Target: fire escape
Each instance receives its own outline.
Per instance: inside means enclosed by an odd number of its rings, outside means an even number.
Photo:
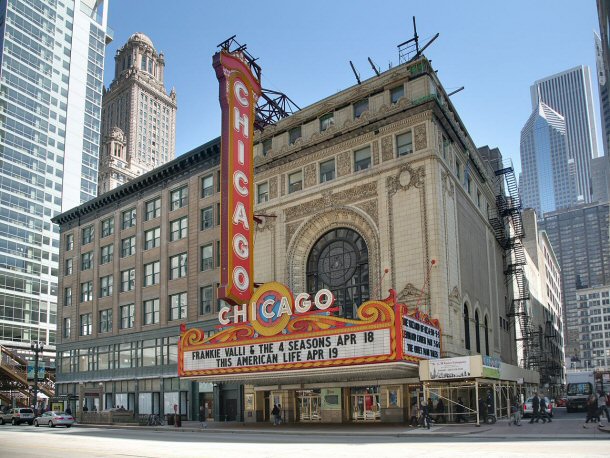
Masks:
[[[517,344],[522,351],[520,365],[524,368],[532,370],[539,370],[542,350],[541,335],[533,326],[531,316],[527,306],[529,295],[529,289],[525,275],[526,256],[523,244],[524,232],[521,212],[522,208],[517,181],[511,161],[504,161],[495,172],[497,183],[496,209],[490,209],[488,217],[496,239],[504,251],[504,272],[507,284],[512,284],[513,297],[506,304],[506,317],[513,318],[518,327],[516,338]]]

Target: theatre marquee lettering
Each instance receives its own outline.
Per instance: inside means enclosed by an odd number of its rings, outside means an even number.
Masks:
[[[403,315],[402,322],[403,354],[424,359],[435,359],[440,357],[441,342],[439,329],[430,324],[425,323],[413,317]]]

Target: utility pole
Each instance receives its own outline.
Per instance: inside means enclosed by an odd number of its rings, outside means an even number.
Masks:
[[[43,351],[44,345],[42,342],[37,341],[33,341],[31,344],[31,348],[35,355],[34,376],[34,396],[33,405],[36,416],[37,414],[37,405],[38,383],[39,357],[39,353]]]

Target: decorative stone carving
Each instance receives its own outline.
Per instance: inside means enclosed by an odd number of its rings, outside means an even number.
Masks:
[[[425,294],[421,290],[416,287],[411,283],[407,283],[407,284],[398,295],[398,301],[408,301],[414,298],[418,298]]]
[[[301,222],[292,222],[294,223],[290,223],[286,224],[286,246],[289,246],[291,240],[298,227],[300,226]]]
[[[275,176],[269,179],[269,193],[270,199],[274,199],[278,197],[278,180],[277,176]]]
[[[458,300],[460,295],[459,290],[457,286],[454,286],[449,296],[449,298],[454,298],[452,299]]]
[[[375,223],[378,224],[378,214],[377,199],[373,199],[357,204],[356,206],[361,209],[372,218]]]
[[[345,151],[337,155],[337,176],[340,177],[350,174],[351,170],[351,163],[349,151]]]
[[[376,140],[372,142],[372,161],[373,165],[378,165],[379,163],[379,142],[380,141]]]
[[[382,161],[387,161],[392,159],[393,157],[393,143],[392,136],[386,136],[381,139],[381,147]]]
[[[282,174],[281,177],[280,195],[283,196],[286,194],[286,175]]]
[[[414,143],[415,151],[418,151],[427,148],[427,140],[426,127],[425,123],[420,125],[415,126],[414,131]]]
[[[387,181],[386,184],[389,195],[393,195],[400,190],[407,190],[413,187],[420,188],[424,185],[425,167],[423,166],[413,169],[409,163],[406,163],[401,166],[397,175],[393,177],[387,177]]]
[[[441,179],[446,192],[449,196],[453,197],[454,195],[455,189],[453,181],[449,173],[445,171],[444,170],[441,174]]]
[[[305,166],[304,171],[304,187],[307,188],[314,186],[317,184],[316,173],[316,165],[314,164],[309,164]]]

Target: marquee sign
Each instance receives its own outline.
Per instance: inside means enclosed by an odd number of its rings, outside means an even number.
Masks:
[[[440,333],[438,322],[418,312],[408,313],[405,305],[396,302],[394,290],[385,300],[364,302],[358,309],[358,319],[350,319],[333,316],[331,291],[322,290],[311,299],[307,293],[298,294],[295,299],[288,288],[278,282],[270,282],[259,287],[249,303],[239,307],[221,309],[218,320],[226,326],[219,332],[206,338],[201,329],[187,329],[183,324],[179,348],[179,377],[210,377],[224,375],[345,366],[402,361],[416,362],[421,359],[438,358],[440,351]],[[405,322],[412,331],[405,332]],[[427,336],[424,343],[421,336]]]
[[[221,87],[219,96],[222,114],[221,157],[221,267],[220,284],[217,297],[231,304],[242,304],[248,302],[253,292],[253,176],[253,144],[255,105],[261,91],[260,81],[253,75],[242,53],[221,51],[214,55],[213,64]]]

